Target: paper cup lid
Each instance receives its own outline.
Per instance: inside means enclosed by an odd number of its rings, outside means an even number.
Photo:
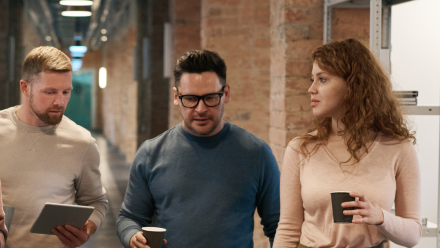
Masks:
[[[144,227],[141,229],[145,231],[156,232],[165,232],[166,230],[167,229],[156,227]]]

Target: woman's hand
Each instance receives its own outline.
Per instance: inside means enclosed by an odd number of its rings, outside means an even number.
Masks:
[[[344,215],[359,215],[363,218],[357,219],[353,219],[352,222],[356,224],[365,223],[371,225],[379,225],[384,222],[384,218],[383,213],[381,208],[372,204],[364,194],[354,192],[350,192],[350,196],[359,198],[359,201],[346,202],[342,203],[342,207],[345,208],[354,207],[354,210],[344,210]]]

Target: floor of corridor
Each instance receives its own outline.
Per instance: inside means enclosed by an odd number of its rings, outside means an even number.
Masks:
[[[100,163],[100,167],[102,183],[106,191],[107,198],[109,202],[109,207],[104,221],[100,229],[93,235],[91,237],[89,241],[81,247],[84,248],[123,248],[116,233],[116,220],[125,194],[129,173],[129,164],[126,163],[124,156],[120,154],[118,149],[110,145],[102,135],[97,134],[93,134],[97,141],[97,144],[99,148],[101,161]]]

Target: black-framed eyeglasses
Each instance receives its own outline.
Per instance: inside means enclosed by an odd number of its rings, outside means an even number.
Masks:
[[[200,101],[201,98],[207,107],[215,107],[219,105],[221,101],[221,99],[224,94],[224,89],[227,84],[225,84],[222,88],[220,93],[212,93],[199,96],[197,95],[180,95],[178,96],[181,101],[182,105],[186,108],[193,108],[197,107]],[[178,89],[177,92],[178,94]]]

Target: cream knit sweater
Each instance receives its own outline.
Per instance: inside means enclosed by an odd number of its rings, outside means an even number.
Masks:
[[[55,235],[31,234],[30,229],[46,202],[69,204],[88,205],[96,208],[90,218],[99,228],[104,218],[108,203],[105,196],[105,191],[101,184],[99,168],[99,154],[95,140],[91,137],[90,132],[79,126],[65,116],[59,125],[53,126],[38,127],[28,125],[20,121],[15,114],[14,107],[0,111],[0,178],[2,182],[3,200],[4,205],[15,207],[15,211],[6,245],[9,248],[42,247],[40,248],[63,247],[61,243]]]
[[[281,214],[273,248],[296,247],[298,242],[309,247],[372,247],[386,240],[390,240],[405,247],[411,247],[418,243],[422,230],[420,218],[420,177],[419,166],[415,149],[410,141],[400,141],[386,137],[383,133],[379,133],[368,153],[364,155],[356,165],[342,167],[323,145],[304,165],[298,164],[303,158],[298,151],[300,143],[298,139],[291,140],[287,148],[281,170]],[[384,215],[384,223],[380,225],[354,224],[334,224],[333,220],[330,191],[354,191],[365,194],[371,202],[381,207]],[[395,203],[395,216],[389,212]]]

